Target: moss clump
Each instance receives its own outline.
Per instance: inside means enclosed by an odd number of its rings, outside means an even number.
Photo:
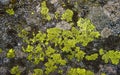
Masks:
[[[103,59],[105,63],[111,62],[113,64],[117,65],[119,63],[120,57],[120,51],[109,50],[109,51],[103,54],[102,57],[102,61]]]
[[[90,42],[94,40],[94,38],[98,38],[99,34],[99,32],[95,31],[95,27],[94,26],[90,21],[91,20],[85,19],[80,18],[77,23],[78,23],[78,27],[79,27],[78,29],[74,27],[71,28],[71,30],[64,30],[57,28],[51,28],[47,29],[47,33],[42,33],[40,30],[37,34],[33,34],[33,38],[29,38],[27,37],[28,33],[24,30],[22,30],[21,34],[18,35],[23,38],[24,41],[28,44],[27,47],[23,47],[23,51],[27,53],[28,53],[28,55],[27,59],[35,63],[36,64],[37,64],[41,61],[44,61],[44,58],[52,55],[50,54],[52,53],[56,53],[56,49],[55,47],[56,47],[60,48],[57,50],[58,54],[60,52],[64,53],[64,52],[68,53],[72,53],[67,55],[66,55],[68,59],[72,59],[71,60],[74,58],[77,58],[77,61],[81,61],[84,57],[84,56],[86,53],[84,51],[80,50],[80,48],[75,45],[78,44],[83,44],[81,45],[85,46]],[[47,50],[45,52],[47,53],[44,53],[43,49]],[[74,48],[75,50],[73,51],[72,49]]]
[[[41,11],[40,12],[43,16],[43,17],[49,21],[51,20],[51,18],[49,14],[49,10],[46,4],[46,1],[43,1],[41,4]]]
[[[0,47],[0,53],[2,53],[2,49]]]
[[[94,73],[88,70],[79,68],[72,68],[68,71],[67,75],[94,75]]]
[[[7,54],[7,58],[14,58],[15,56],[15,51],[12,49],[10,49]]]
[[[98,58],[98,54],[96,53],[90,55],[86,55],[85,59],[86,57],[86,60],[96,60]]]
[[[21,70],[20,72],[19,66],[14,66],[10,71],[11,74],[17,75],[21,75]]]
[[[41,69],[34,69],[34,73],[31,75],[43,75],[43,70]]]
[[[85,46],[90,42],[94,40],[94,39],[99,37],[100,35],[100,33],[95,30],[95,26],[93,25],[89,19],[78,18],[80,19],[77,21],[78,28],[79,27],[80,28],[79,33],[80,34],[82,34],[77,36],[76,35],[77,40],[82,43],[83,46]]]
[[[8,13],[10,15],[14,15],[15,13],[13,9],[11,7],[10,9],[6,9],[6,13]]]
[[[42,71],[47,75],[48,75],[53,72],[57,71],[57,73],[60,69],[62,67],[66,65],[66,63],[69,63],[69,61],[73,61],[74,58],[76,62],[81,62],[84,58],[86,53],[82,50],[81,51],[80,47],[76,45],[79,44],[83,44],[81,45],[85,46],[90,42],[94,40],[94,39],[99,37],[99,33],[96,31],[94,26],[88,19],[84,19],[80,18],[78,21],[78,25],[76,29],[76,27],[73,27],[69,30],[65,30],[57,28],[56,27],[47,29],[46,33],[44,33],[40,31],[36,34],[33,33],[31,38],[27,37],[28,33],[27,32],[23,30],[19,36],[23,39],[27,46],[23,47],[23,51],[28,55],[27,58],[28,60],[37,65],[38,64],[41,62],[44,62],[45,69]],[[97,54],[88,57],[90,57],[90,58],[94,56],[98,57],[95,55]],[[95,60],[94,58],[93,60]],[[83,24],[85,25],[82,25]]]
[[[61,18],[62,20],[66,20],[68,22],[72,21],[73,14],[74,14],[72,10],[68,9],[63,13],[63,14]]]

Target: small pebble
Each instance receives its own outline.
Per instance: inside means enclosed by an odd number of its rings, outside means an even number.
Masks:
[[[10,0],[0,0],[0,3],[4,5],[5,5],[9,4]]]
[[[101,37],[106,38],[107,38],[112,34],[112,30],[106,27],[101,31]]]
[[[64,30],[68,30],[71,29],[71,25],[65,21],[60,21],[62,22],[57,23],[56,27]]]

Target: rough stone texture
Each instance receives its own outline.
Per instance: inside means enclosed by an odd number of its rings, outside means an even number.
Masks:
[[[120,0],[110,0],[112,1],[107,1],[109,2],[105,5],[104,5],[103,9],[105,14],[113,21],[115,21],[119,19],[120,17]]]
[[[2,5],[6,5],[9,4],[10,0],[0,0],[0,2]]]
[[[108,25],[111,21],[104,13],[102,7],[94,7],[90,8],[90,11],[88,15],[88,18],[91,19],[91,20],[94,24],[96,26],[97,30],[100,30],[100,32],[103,28],[108,26]]]
[[[7,75],[7,67],[0,67],[0,75]]]
[[[23,53],[22,49],[21,48],[22,46],[26,46],[27,45],[23,43],[22,38],[19,38],[17,34],[22,30],[20,29],[25,29],[31,33],[34,32],[38,33],[38,30],[44,31],[45,33],[47,28],[57,27],[63,29],[63,30],[67,30],[71,29],[71,25],[67,22],[65,21],[61,21],[61,16],[64,12],[65,10],[69,8],[69,9],[73,10],[74,14],[73,21],[75,25],[73,26],[76,26],[76,24],[78,17],[82,17],[86,18],[86,15],[88,15],[87,18],[91,19],[91,20],[96,27],[96,28],[101,34],[103,38],[97,39],[90,43],[89,44],[87,47],[82,47],[80,44],[81,50],[87,51],[85,52],[90,53],[96,52],[101,48],[103,48],[107,50],[112,50],[110,49],[116,50],[120,50],[120,37],[117,36],[120,34],[120,0],[91,0],[88,2],[82,3],[83,0],[80,2],[82,4],[79,4],[75,6],[75,2],[79,2],[80,0],[70,0],[70,3],[67,2],[67,0],[51,0],[47,1],[47,5],[50,10],[49,14],[52,16],[53,16],[51,21],[46,21],[43,19],[42,18],[40,14],[40,4],[42,0],[14,0],[16,1],[15,5],[14,3],[11,4],[10,0],[0,0],[0,49],[1,47],[3,51],[0,55],[0,75],[9,75],[11,74],[7,74],[11,68],[12,67],[15,65],[20,65],[24,71],[22,75],[32,75],[33,71],[34,68],[38,68],[42,66],[42,67],[46,68],[43,66],[43,62],[38,65],[37,66],[32,64],[31,62],[26,59],[27,54]],[[73,60],[70,64],[65,66],[65,68],[60,68],[65,70],[63,71],[66,72],[68,67],[75,66],[75,67],[82,66],[80,67],[85,67],[90,70],[92,70],[96,72],[99,70],[102,72],[106,72],[107,75],[113,74],[120,75],[120,64],[115,66],[114,66],[111,64],[106,66],[101,60],[97,60],[97,62],[85,62],[85,61],[81,63],[75,62],[75,60]],[[6,58],[6,54],[7,52],[10,48],[14,48],[15,50],[16,57],[12,59],[10,59]],[[8,15],[5,11],[5,7],[10,8],[12,6],[15,12],[16,13],[12,16]],[[56,19],[54,18],[55,14],[55,12],[57,12],[60,14],[58,18],[59,19]],[[95,6],[95,2],[101,3],[103,5],[99,6]],[[100,69],[99,64],[102,64],[102,66]],[[66,4],[66,6],[63,6],[63,4]],[[66,75],[65,73],[62,75]],[[107,5],[106,3],[107,1]],[[117,66],[117,70],[116,68]]]
[[[68,30],[71,29],[71,25],[65,21],[62,21],[58,23],[57,22],[56,27],[64,30]]]
[[[94,7],[90,8],[90,11],[87,17],[91,20],[96,27],[97,30],[101,32],[106,26],[107,28],[111,29],[113,34],[111,35],[116,35],[120,34],[120,21],[119,23],[120,20],[120,17],[116,16],[116,18],[119,18],[119,19],[115,20],[117,21],[113,21],[104,13],[104,9],[101,7]]]
[[[104,28],[101,32],[101,37],[106,38],[108,38],[112,33],[111,29],[107,28]]]

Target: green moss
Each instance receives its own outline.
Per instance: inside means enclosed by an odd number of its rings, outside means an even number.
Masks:
[[[11,7],[10,9],[6,9],[6,13],[8,13],[10,15],[14,15],[15,13],[13,9]]]
[[[11,74],[17,75],[21,75],[21,71],[19,70],[19,66],[14,66],[10,71]]]
[[[46,62],[45,65],[46,68],[45,69],[45,74],[48,75],[52,72],[53,72],[58,68],[52,60],[48,60],[47,64]]]
[[[84,46],[87,46],[88,43],[99,37],[99,32],[96,31],[94,25],[89,21],[91,20],[80,18],[77,23],[79,25],[76,27],[75,28],[73,24],[73,27],[69,30],[63,30],[55,27],[53,28],[48,28],[45,33],[44,33],[40,31],[37,33],[36,34],[32,33],[32,37],[28,37],[28,34],[31,34],[29,33],[24,30],[21,31],[19,35],[23,39],[26,44],[26,46],[24,46],[22,50],[28,55],[26,59],[27,59],[36,65],[36,64],[43,63],[45,64],[43,66],[46,68],[43,70],[43,74],[44,73],[47,75],[51,74],[53,72],[59,71],[61,67],[65,66],[68,62],[69,65],[69,61],[74,61],[71,59],[76,59],[74,60],[81,63],[84,58],[86,53],[82,50],[81,51],[80,47],[76,45],[79,44],[80,44]],[[97,59],[98,54],[87,55],[86,58],[89,60],[93,60]],[[92,73],[91,71],[87,71],[84,69],[77,69],[81,71],[86,71],[82,73],[84,73],[90,75],[92,75]],[[91,57],[95,57],[94,59]],[[47,5],[42,5],[45,6]],[[78,72],[79,74],[79,71]]]
[[[48,57],[48,62],[45,63],[46,69],[45,73],[48,75],[49,75],[49,73],[53,72],[59,67],[56,65],[66,65],[66,61],[63,59],[62,58],[60,54],[55,53],[53,54],[52,55]]]
[[[55,12],[55,19],[58,19],[60,16],[61,15],[57,12]]]
[[[20,30],[22,31],[18,33],[18,36],[22,38],[23,40],[23,42],[30,43],[30,41],[28,39],[28,33],[29,35],[28,30],[27,32],[24,28],[23,30]],[[23,39],[23,37],[24,37],[24,38]]]
[[[7,58],[14,58],[15,56],[15,51],[12,49],[10,49],[7,53]]]
[[[48,42],[52,42],[56,44],[54,45],[56,45],[60,44],[62,40],[60,36],[60,35],[62,31],[63,30],[61,30],[57,28],[49,28],[51,29],[47,29],[47,40]]]
[[[0,47],[0,53],[2,53],[2,49]]]
[[[79,68],[72,68],[68,71],[67,75],[94,75],[94,73],[88,70]]]
[[[76,50],[75,56],[77,59],[77,61],[82,61],[86,53],[83,51],[79,49],[81,48],[77,47],[76,46],[75,52]]]
[[[101,73],[101,75],[107,75],[105,73]]]
[[[61,18],[62,20],[66,20],[68,22],[72,21],[73,14],[74,14],[72,10],[68,9],[63,13],[63,14]]]
[[[37,64],[41,61],[44,61],[44,55],[45,55],[43,51],[42,52],[42,48],[40,44],[36,45],[35,47],[30,45],[27,46],[27,48],[23,48],[23,51],[27,53],[28,53],[27,59],[31,61],[35,64]]]
[[[40,12],[43,16],[43,17],[49,21],[51,20],[51,18],[49,14],[49,10],[46,4],[46,1],[43,1],[41,4],[41,11]]]
[[[120,52],[119,51],[109,50],[109,51],[104,54],[103,53],[102,60],[104,60],[105,63],[107,63],[111,61],[111,63],[116,65],[119,64],[120,56]]]
[[[54,54],[56,50],[52,48],[49,46],[45,52],[47,57],[49,57],[53,54]]]
[[[86,60],[96,60],[98,58],[98,54],[96,53],[90,55],[86,55],[85,59],[86,57]]]
[[[83,46],[85,46],[90,42],[94,40],[94,39],[99,37],[100,36],[99,31],[98,33],[95,29],[95,27],[91,22],[91,21],[87,19],[79,18],[79,20],[77,22],[78,27],[80,28],[79,33],[82,35],[77,35],[76,37],[78,41],[82,43]]]
[[[34,73],[31,75],[43,75],[43,70],[41,69],[34,69]]]
[[[100,55],[103,55],[105,53],[103,49],[100,49],[99,52]]]

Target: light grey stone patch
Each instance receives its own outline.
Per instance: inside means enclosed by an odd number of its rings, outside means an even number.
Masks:
[[[29,26],[24,29],[27,31],[31,31],[32,30],[30,26]]]
[[[40,18],[38,13],[36,12],[33,13],[35,14],[31,14],[31,12],[27,12],[29,13],[25,13],[24,17],[28,25],[34,24],[35,25],[39,25],[40,23]]]
[[[60,7],[57,8],[56,12],[60,14],[63,14],[65,10],[64,9],[64,8],[60,6]]]
[[[57,0],[51,0],[50,3],[53,4],[57,3],[59,1]]]
[[[101,37],[106,38],[107,38],[112,34],[112,30],[106,27],[101,31]]]
[[[40,4],[36,6],[36,12],[38,12],[39,14],[40,10]]]
[[[4,5],[5,5],[9,4],[10,0],[0,0],[0,3]]]
[[[103,9],[105,14],[113,21],[115,21],[119,19],[120,17],[120,2],[117,0],[113,0],[111,1],[107,1],[109,2],[105,5],[104,5]]]
[[[8,67],[0,67],[0,75],[7,75],[7,70],[8,72],[7,68]]]
[[[62,29],[63,30],[67,30],[71,29],[71,25],[67,22],[66,21],[62,21],[58,23],[57,23],[56,27]]]
[[[89,18],[95,26],[98,31],[101,31],[104,27],[108,27],[108,25],[112,22],[107,15],[105,15],[104,11],[103,13],[103,8],[101,7],[92,7],[91,6],[90,11],[87,17],[88,18]]]
[[[26,54],[20,50],[15,50],[15,54],[17,58],[22,58],[27,57],[27,54]]]

